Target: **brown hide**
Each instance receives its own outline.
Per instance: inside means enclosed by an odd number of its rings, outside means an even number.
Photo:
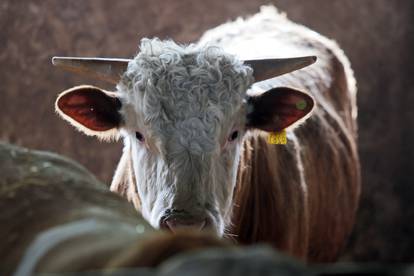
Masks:
[[[311,53],[318,57],[317,63],[304,69],[256,85],[265,91],[272,87],[287,86],[298,88],[311,94],[316,102],[316,107],[311,117],[293,131],[288,131],[288,145],[271,145],[267,143],[267,134],[263,132],[252,133],[246,137],[240,163],[235,198],[233,222],[231,233],[239,241],[243,243],[267,242],[284,251],[310,262],[332,261],[336,259],[353,227],[360,190],[360,172],[356,141],[357,136],[356,109],[356,93],[355,80],[348,61],[341,49],[332,41],[286,19],[282,16],[274,14],[270,20],[259,17],[249,19],[244,23],[228,23],[225,28],[220,26],[206,34],[201,40],[212,40],[225,47],[244,44],[249,45],[245,40],[264,35],[272,39],[274,49],[293,49],[298,52]],[[260,45],[254,50],[260,53]],[[283,56],[283,50],[276,53]]]
[[[244,150],[241,157],[238,179],[238,183],[235,193],[233,228],[231,232],[239,242],[246,243],[267,242],[280,249],[296,256],[306,259],[309,242],[309,215],[306,191],[306,187],[302,186],[298,171],[288,167],[292,164],[295,168],[298,161],[294,148],[271,145],[267,144],[265,134],[258,134],[246,139]]]

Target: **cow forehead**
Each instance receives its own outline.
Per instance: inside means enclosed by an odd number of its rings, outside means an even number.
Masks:
[[[214,46],[199,47],[196,45],[180,46],[171,41],[162,41],[158,39],[145,39],[141,41],[140,52],[129,64],[127,71],[123,76],[119,88],[126,104],[132,105],[138,115],[142,117],[144,123],[152,128],[170,136],[178,131],[186,137],[213,137],[215,133],[202,133],[206,131],[213,131],[240,108],[247,91],[253,80],[251,68],[245,65],[233,56],[224,52],[221,48]]]

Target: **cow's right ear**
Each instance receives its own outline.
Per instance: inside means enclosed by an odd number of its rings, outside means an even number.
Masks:
[[[92,86],[83,85],[71,88],[61,93],[58,97],[55,104],[56,112],[64,119],[73,125],[78,129],[88,135],[93,135],[103,139],[110,139],[117,135],[118,129],[122,123],[122,118],[120,111],[122,105],[120,100],[116,97],[114,93]]]

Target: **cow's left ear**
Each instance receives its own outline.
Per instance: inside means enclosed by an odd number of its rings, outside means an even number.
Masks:
[[[280,131],[288,127],[305,119],[312,110],[314,106],[314,99],[309,95],[296,89],[285,87],[277,87],[256,96],[250,96],[248,99],[249,112],[247,116],[247,127],[259,129],[269,132]]]

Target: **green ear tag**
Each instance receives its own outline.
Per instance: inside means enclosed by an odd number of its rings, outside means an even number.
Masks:
[[[296,108],[299,110],[304,110],[307,106],[307,104],[305,100],[301,100],[296,103]]]
[[[283,131],[274,132],[270,132],[268,136],[268,143],[271,144],[283,144],[283,145],[287,144],[286,130],[281,130]]]

